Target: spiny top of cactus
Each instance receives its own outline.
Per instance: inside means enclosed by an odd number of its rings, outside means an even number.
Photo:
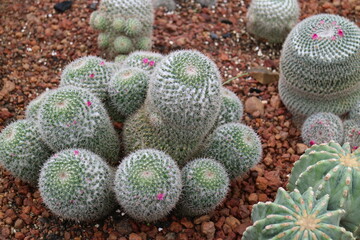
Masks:
[[[154,68],[158,65],[163,58],[164,56],[158,53],[151,52],[147,51],[136,51],[132,53],[125,59],[124,64],[125,66],[136,67],[152,72],[153,72]]]
[[[249,11],[256,11],[256,13],[257,17],[266,19],[270,21],[273,20],[283,21],[284,20],[289,16],[295,15],[299,15],[298,1],[296,0],[252,0],[251,2]]]
[[[243,235],[243,240],[288,239],[302,239],[315,240],[319,239],[328,240],[336,239],[343,240],[355,240],[352,233],[339,226],[340,219],[346,211],[339,209],[332,211],[328,211],[327,208],[329,201],[329,195],[326,195],[319,199],[317,199],[311,187],[302,194],[296,189],[290,193],[286,192],[283,188],[279,188],[274,202],[259,203],[254,206],[252,212],[252,220],[255,224],[247,228]]]

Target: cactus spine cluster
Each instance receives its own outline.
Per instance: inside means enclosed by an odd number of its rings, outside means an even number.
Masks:
[[[114,171],[97,155],[88,150],[75,148],[64,150],[53,155],[45,164],[41,170],[39,181],[39,187],[41,195],[46,206],[57,215],[67,219],[86,221],[102,218],[111,212],[114,208],[116,201],[112,189],[112,184]]]
[[[121,54],[128,54],[135,50],[150,50],[152,45],[152,40],[151,40],[154,15],[153,8],[151,0],[102,0],[98,10],[93,12],[90,17],[90,26],[95,29],[101,32],[98,38],[98,45],[111,57]]]
[[[294,164],[287,188],[291,191],[296,188],[301,192],[305,192],[308,187],[313,186],[317,198],[320,198],[327,194],[330,196],[328,210],[343,209],[347,212],[341,219],[340,224],[348,230],[354,233],[355,237],[360,237],[360,214],[359,210],[360,200],[360,189],[357,187],[360,183],[360,150],[351,152],[350,144],[346,143],[342,146],[332,141],[325,144],[315,145],[305,151],[298,161]]]
[[[135,51],[125,58],[124,62],[124,66],[133,67],[137,67],[147,71],[151,74],[155,68],[160,62],[164,57],[164,56],[158,53],[156,53],[145,51]]]
[[[290,193],[286,192],[283,188],[279,188],[274,202],[258,203],[253,206],[252,215],[253,226],[247,228],[243,235],[243,240],[288,239],[303,239],[314,240],[319,239],[330,240],[334,239],[343,240],[355,240],[352,233],[339,226],[339,222],[345,211],[341,209],[330,211],[326,209],[330,202],[329,195],[325,195],[317,199],[314,192],[310,186],[302,195],[297,189]]]
[[[217,126],[222,125],[226,123],[237,122],[241,121],[241,120],[243,116],[243,105],[239,98],[237,97],[235,93],[226,88],[222,87],[221,90],[222,101],[220,113],[218,119]]]
[[[175,206],[180,196],[182,186],[180,170],[174,160],[168,155],[161,151],[153,149],[144,149],[134,152],[126,157],[119,166],[115,176],[115,192],[117,200],[123,208],[131,217],[140,221],[145,221],[150,222],[158,220],[167,215]]]
[[[354,23],[345,18],[336,15],[326,14],[320,14],[308,18],[299,23],[289,34],[283,46],[280,61],[280,72],[279,91],[281,99],[289,111],[294,114],[298,114],[308,116],[314,113],[321,112],[331,112],[337,115],[343,114],[349,111],[360,98],[360,28]]]

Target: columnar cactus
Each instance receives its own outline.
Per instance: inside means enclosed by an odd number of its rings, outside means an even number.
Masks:
[[[190,161],[181,171],[183,186],[182,194],[179,203],[177,207],[181,214],[192,216],[206,214],[215,209],[225,198],[229,188],[229,178],[225,169],[220,163],[212,159],[201,158]]]
[[[132,53],[124,60],[124,66],[133,67],[137,67],[142,69],[150,72],[151,74],[154,70],[154,69],[160,62],[164,57],[164,56],[158,53],[155,53],[147,51],[136,51]]]
[[[123,208],[125,212],[135,219],[142,221],[152,222],[160,219],[167,215],[175,206],[180,196],[182,186],[181,179],[181,174],[179,168],[171,157],[163,152],[152,149],[145,149],[134,152],[125,158],[119,166],[115,176],[115,192],[117,200]]]
[[[356,148],[360,147],[360,123],[354,120],[353,120],[350,119],[343,122],[344,128],[344,142],[348,142],[350,145],[352,149],[358,149]]]
[[[337,209],[333,211],[326,210],[329,203],[329,195],[322,196],[320,199],[316,199],[314,192],[310,186],[302,195],[296,188],[293,192],[288,193],[283,188],[279,188],[274,202],[258,203],[253,206],[252,215],[253,226],[248,227],[243,234],[243,240],[288,239],[302,239],[315,240],[319,239],[330,240],[355,240],[352,233],[339,226],[340,218],[344,215],[345,211],[341,209]]]
[[[342,146],[332,141],[330,143],[315,145],[305,151],[298,161],[296,161],[292,170],[287,188],[291,191],[296,188],[301,192],[305,192],[308,187],[313,186],[317,198],[321,198],[328,193],[330,197],[328,209],[333,210],[341,208],[345,210],[346,214],[342,218],[340,224],[348,230],[354,233],[355,237],[360,237],[360,188],[358,187],[360,183],[360,150],[356,150],[352,154],[350,146],[347,142]]]
[[[31,183],[32,185],[36,185],[41,167],[50,156],[51,155],[51,151],[41,139],[39,131],[32,120],[26,120],[19,120],[6,127],[0,134],[0,163],[14,175],[27,182]]]
[[[243,115],[243,105],[239,98],[237,97],[235,93],[226,88],[222,87],[221,90],[222,101],[221,108],[219,116],[217,123],[217,125],[222,125],[226,123],[235,122],[239,122],[241,119]]]
[[[203,154],[206,157],[215,159],[224,165],[230,177],[233,178],[240,176],[246,172],[260,161],[262,156],[262,148],[260,139],[253,129],[241,123],[227,123],[216,128],[212,134],[208,137]]]
[[[110,162],[117,162],[119,153],[119,142],[118,138],[105,109],[99,99],[94,96],[91,92],[81,88],[70,86],[66,86],[53,91],[45,98],[39,109],[37,125],[44,141],[55,151],[59,151],[68,148],[86,148],[100,155]]]
[[[68,149],[57,153],[50,158],[45,164],[41,170],[39,181],[39,187],[40,193],[45,204],[53,213],[66,219],[85,221],[92,221],[104,217],[110,213],[116,205],[116,200],[112,188],[114,171],[97,155],[90,151],[83,149]]]
[[[74,86],[84,88],[90,91],[102,100],[105,100],[107,96],[107,86],[112,74],[112,67],[107,64],[104,59],[98,57],[92,56],[88,56],[77,59],[66,66],[63,71],[61,77],[60,87],[67,86]]]
[[[51,91],[52,90],[49,90],[42,93],[30,102],[28,106],[26,107],[25,116],[28,119],[35,121],[37,120],[37,116],[39,108],[41,105],[41,104],[45,98]]]
[[[302,131],[301,136],[305,144],[310,145],[324,143],[328,142],[332,140],[341,144],[343,142],[344,130],[342,120],[338,116],[331,113],[320,112],[312,115],[306,119],[302,127]]]
[[[288,34],[298,21],[300,13],[300,8],[297,0],[252,0],[249,8],[247,14],[247,30],[258,38],[263,38],[273,43],[279,43],[283,42]]]
[[[103,0],[100,4],[99,9],[91,14],[90,19],[90,26],[95,29],[101,32],[98,38],[98,44],[101,49],[102,47],[110,57],[114,57],[119,54],[127,54],[135,50],[150,50],[153,42],[151,41],[153,21],[154,17],[153,8],[151,0]]]
[[[279,91],[281,99],[287,108],[291,113],[304,115],[308,116],[314,113],[321,112],[331,112],[337,115],[343,114],[349,111],[360,98],[360,28],[354,23],[345,18],[336,15],[326,14],[320,14],[308,18],[299,23],[289,34],[283,46],[280,61],[280,72]]]

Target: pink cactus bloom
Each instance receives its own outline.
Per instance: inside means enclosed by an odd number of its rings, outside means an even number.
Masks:
[[[356,150],[358,149],[358,146],[355,146],[351,149]]]
[[[95,76],[95,74],[90,74],[89,76],[90,78],[94,78]]]
[[[344,33],[342,29],[338,29],[338,35],[341,37],[345,36],[344,35]]]
[[[312,39],[314,40],[318,39],[318,35],[316,33],[312,35]]]
[[[155,62],[154,61],[150,61],[149,64],[150,66],[154,66],[155,64]]]
[[[157,196],[157,200],[164,200],[164,198],[165,194],[161,193],[160,192]]]
[[[309,142],[310,146],[311,146],[315,144],[315,141],[312,140]]]
[[[142,63],[146,63],[145,64],[149,62],[150,61],[146,58],[145,57],[142,61],[144,62]]]
[[[91,101],[87,101],[86,105],[88,106],[88,107],[92,105],[92,102]]]
[[[105,62],[103,61],[102,62],[101,61],[99,65],[101,66],[104,66],[105,64]]]
[[[336,38],[337,37],[333,36],[332,35],[331,40],[336,40]]]
[[[322,20],[321,19],[320,24],[324,24],[325,22],[326,21]]]
[[[77,151],[76,149],[74,152],[75,155],[78,155],[79,153],[78,149]]]

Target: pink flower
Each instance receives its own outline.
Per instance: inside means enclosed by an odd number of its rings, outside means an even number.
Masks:
[[[351,149],[354,150],[356,150],[360,147],[356,146],[355,146]]]
[[[149,62],[150,61],[146,58],[145,57],[142,61],[144,62],[142,63],[146,63],[145,64]]]
[[[312,39],[314,40],[318,39],[318,35],[316,33],[312,35]]]
[[[150,61],[149,64],[150,66],[154,66],[155,64],[155,62],[154,61]]]
[[[321,19],[320,24],[324,24],[325,22],[326,21],[322,20]]]
[[[95,74],[90,74],[89,76],[90,78],[94,78],[95,76]]]
[[[75,120],[74,119],[73,124],[76,124],[78,122]]]
[[[344,33],[342,29],[338,29],[338,35],[341,37],[345,36],[344,35]]]
[[[338,23],[335,21],[333,21],[332,24],[335,25]]]
[[[161,193],[160,192],[157,196],[157,200],[164,200],[164,198],[165,194]]]
[[[336,40],[336,36],[332,36],[331,39],[332,40]]]
[[[309,142],[310,146],[311,146],[315,144],[315,141],[312,140]]]
[[[75,155],[78,155],[79,153],[78,149],[77,151],[76,149],[74,152]]]
[[[91,101],[87,101],[87,103],[86,103],[88,107],[92,105],[92,102]]]
[[[104,66],[105,64],[105,62],[103,61],[102,62],[101,61],[99,65],[101,66]]]

